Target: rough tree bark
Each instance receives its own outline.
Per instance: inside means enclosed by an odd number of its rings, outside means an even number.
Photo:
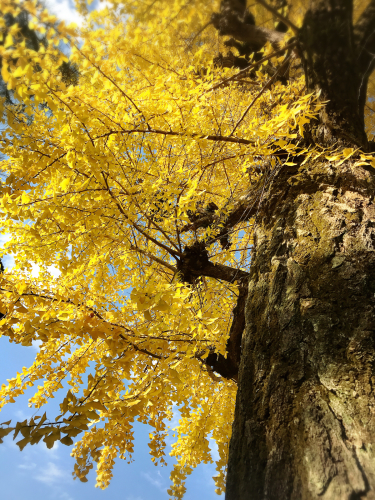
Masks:
[[[274,181],[262,206],[256,233],[256,250],[253,255],[246,314],[247,326],[243,341],[236,412],[230,453],[227,492],[227,499],[343,499],[370,498],[369,489],[375,487],[375,458],[373,447],[375,436],[374,362],[375,358],[375,203],[375,171],[358,167],[354,170],[348,162],[335,170],[326,162],[317,162],[308,166],[283,168]]]
[[[178,260],[177,269],[185,281],[193,284],[201,275],[232,282],[241,278],[241,285],[228,341],[226,357],[212,353],[202,362],[222,376],[239,381],[229,458],[226,500],[375,500],[375,169],[368,166],[354,167],[354,159],[336,165],[321,159],[302,164],[301,158],[296,157],[294,166],[283,164],[273,176],[264,175],[260,186],[254,186],[249,194],[236,203],[232,213],[223,222],[209,206],[197,213],[182,231],[194,231],[200,227],[223,227],[216,237],[226,249],[231,244],[226,232],[240,221],[256,216],[250,274],[211,263],[206,249],[208,242],[199,242],[185,249]],[[306,132],[304,146],[374,149],[367,139],[364,127],[364,111],[368,79],[375,66],[375,0],[371,0],[357,23],[353,26],[353,0],[311,0],[300,31],[294,28],[295,40],[304,66],[307,90],[318,93],[327,104]],[[237,47],[244,59],[222,57],[238,67],[249,64],[251,51],[258,50],[267,41],[277,45],[284,35],[271,31],[257,28],[244,0],[222,0],[220,13],[213,15],[212,22],[219,32],[233,37],[227,45]],[[262,5],[276,13],[265,1],[259,0]]]
[[[321,160],[303,165],[283,166],[273,179],[258,208],[246,311],[246,329],[243,337],[235,417],[229,457],[226,500],[336,500],[375,499],[375,170],[371,167],[354,167],[350,160],[337,167]],[[368,148],[363,122],[364,91],[374,61],[375,5],[373,0],[354,28],[352,21],[352,2],[348,0],[313,0],[297,38],[301,44],[308,90],[321,91],[321,98],[330,102],[311,130],[309,140],[317,144]]]

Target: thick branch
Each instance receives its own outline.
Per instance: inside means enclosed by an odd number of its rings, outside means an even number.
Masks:
[[[232,283],[242,278],[246,278],[250,275],[245,271],[220,264],[215,264],[209,261],[208,253],[204,242],[197,242],[192,245],[186,247],[177,265],[177,269],[180,273],[183,281],[193,284],[200,276],[210,277],[216,279],[225,281]]]
[[[273,8],[273,7],[263,0],[257,0],[257,2],[270,12],[283,23],[287,26],[292,29],[292,30],[296,35],[298,32],[298,28],[287,18],[277,11],[277,9]]]
[[[241,278],[248,277],[249,273],[245,271],[220,264],[215,264],[208,262],[201,270],[197,272],[197,276],[204,276],[214,278],[220,280],[226,281],[232,283]]]
[[[184,249],[183,256],[178,262],[177,268],[182,278],[185,282],[193,284],[200,276],[204,276],[226,281],[231,283],[238,282],[239,288],[239,294],[236,305],[233,311],[233,319],[227,344],[227,357],[212,351],[203,362],[212,370],[216,372],[225,378],[232,379],[237,381],[239,365],[241,353],[241,344],[242,334],[245,324],[244,311],[247,294],[248,286],[249,273],[239,269],[233,268],[220,264],[214,264],[209,262],[208,255],[204,242],[196,242],[192,245]]]
[[[268,41],[274,44],[280,43],[286,34],[265,28],[255,26],[244,22],[233,12],[226,12],[224,13],[215,13],[212,17],[212,22],[214,26],[219,32],[220,36],[232,36],[237,40],[244,42],[250,43],[254,50],[260,50]]]
[[[205,243],[196,241],[193,245],[184,249],[183,256],[178,262],[177,268],[182,278],[185,282],[193,284],[200,276],[204,276],[226,281],[231,283],[238,282],[238,287],[239,293],[236,306],[233,311],[233,319],[226,347],[227,353],[226,357],[213,351],[208,356],[203,362],[213,370],[225,378],[237,380],[241,351],[241,339],[245,324],[244,311],[247,294],[248,286],[249,273],[239,269],[233,268],[220,264],[214,264],[209,261]]]
[[[216,241],[221,241],[222,246],[225,248],[229,246],[229,236],[235,226],[241,222],[246,221],[254,217],[258,209],[262,194],[265,188],[265,183],[269,182],[273,179],[270,175],[267,182],[262,177],[257,185],[252,188],[246,195],[241,197],[235,204],[231,212],[225,219],[219,216],[215,213],[207,214],[191,223],[184,226],[179,232],[182,233],[189,231],[196,231],[201,228],[205,228],[210,227],[214,229],[220,227],[219,232],[205,243],[209,245]]]
[[[261,59],[249,65],[234,75],[223,80],[209,89],[204,92],[205,93],[215,90],[220,87],[225,85],[231,81],[238,80],[247,76],[248,76],[250,70],[261,64],[266,61],[283,53],[287,50],[289,50],[296,46],[297,42],[294,40],[282,48],[273,52]]]
[[[244,279],[240,281],[239,288],[239,293],[236,306],[233,310],[233,319],[226,347],[227,355],[225,358],[222,354],[211,352],[204,362],[224,378],[238,380],[238,373],[241,354],[241,344],[242,336],[245,326],[245,316],[244,312],[245,308],[246,300],[248,293],[248,279]]]
[[[155,256],[151,253],[143,250],[133,245],[130,245],[130,249],[134,251],[138,252],[146,256],[152,260],[158,263],[174,272],[176,272],[176,268],[165,261]]]
[[[214,237],[215,241],[232,229],[237,224],[242,221],[249,220],[254,215],[256,208],[255,204],[259,197],[260,193],[259,189],[253,189],[245,196],[241,197],[235,205],[230,213],[225,220],[224,220],[214,213],[205,215],[191,223],[184,226],[180,231],[180,234],[191,230],[195,231],[200,228],[205,228],[213,225],[225,222],[218,236]]]

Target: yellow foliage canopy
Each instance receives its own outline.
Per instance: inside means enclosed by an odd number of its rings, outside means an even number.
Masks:
[[[16,2],[1,0],[1,11],[16,14],[18,9],[29,11],[35,32],[46,33],[48,44],[36,52],[27,47],[15,25],[7,33],[5,42],[0,48],[3,78],[20,103],[17,107],[1,102],[6,120],[0,137],[5,160],[1,163],[7,179],[1,186],[2,233],[12,235],[4,251],[15,254],[16,267],[1,274],[1,333],[22,346],[41,341],[34,364],[1,387],[0,400],[1,407],[40,381],[37,389],[29,404],[40,409],[66,381],[71,387],[54,422],[44,416],[17,424],[15,431],[21,433],[20,448],[43,439],[50,448],[57,439],[69,446],[79,434],[73,453],[76,459],[75,473],[82,481],[96,460],[98,487],[108,486],[115,457],[129,458],[133,450],[132,424],[135,419],[153,426],[149,451],[154,462],[163,464],[168,420],[175,404],[182,414],[171,454],[179,459],[172,476],[170,495],[180,499],[185,491],[184,477],[201,462],[212,461],[207,437],[212,434],[219,448],[216,482],[219,493],[223,490],[237,383],[214,375],[204,361],[211,350],[224,355],[237,291],[236,278],[227,283],[205,276],[191,284],[184,282],[176,268],[185,248],[198,240],[206,242],[211,262],[246,271],[249,267],[253,221],[242,221],[229,231],[231,246],[223,249],[217,236],[234,204],[262,182],[268,182],[279,163],[275,151],[296,152],[295,139],[303,135],[303,127],[318,109],[315,96],[306,95],[299,60],[291,59],[289,86],[270,79],[269,63],[278,68],[286,57],[270,46],[264,48],[265,63],[254,65],[255,75],[242,78],[235,69],[214,67],[213,59],[224,43],[208,20],[219,7],[217,1],[118,2],[114,8],[88,14],[83,3],[79,6],[87,21],[80,29],[59,23],[34,1]],[[68,58],[57,48],[62,40],[71,46],[70,61],[77,65],[80,76],[78,86],[66,85],[57,69]],[[218,225],[192,229],[191,214],[212,203]],[[41,271],[36,279],[31,274],[32,263],[37,263]],[[91,366],[87,385],[81,377]],[[51,266],[59,272],[58,279],[51,276]],[[322,153],[305,150],[306,157]],[[267,17],[261,5],[258,14]],[[4,427],[0,437],[10,432]]]

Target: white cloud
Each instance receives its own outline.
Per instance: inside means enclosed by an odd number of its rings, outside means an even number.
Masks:
[[[0,234],[0,245],[2,245],[10,240],[11,236],[8,232],[7,234]]]
[[[58,449],[60,445],[58,441],[55,441],[52,448],[51,449],[45,448],[49,451],[57,451],[57,449]]]
[[[32,263],[32,271],[31,273],[33,277],[38,277],[40,272],[40,266],[38,264],[34,263]]]
[[[34,412],[34,410],[30,408],[25,411],[22,409],[16,410],[14,413],[14,417],[19,421],[24,421],[25,419],[29,419],[33,416]]]
[[[52,448],[47,448],[47,446],[42,446],[41,449],[44,453],[48,454],[48,459],[53,460],[59,460],[60,458],[59,451],[58,453],[59,446],[60,446],[58,441],[55,441]]]
[[[83,18],[76,10],[74,4],[72,0],[48,0],[47,3],[48,10],[52,13],[57,16],[59,20],[63,20],[68,26],[70,23],[74,23],[79,26],[83,24]]]
[[[10,269],[15,266],[14,258],[13,254],[5,254],[2,260],[4,267]],[[0,234],[0,247],[1,247],[11,239],[11,235],[9,234]]]
[[[62,481],[66,481],[69,476],[67,472],[58,467],[54,462],[48,462],[45,468],[38,474],[35,477],[36,480],[45,484],[51,485],[62,482]]]
[[[2,258],[3,266],[9,270],[10,270],[14,267],[15,263],[14,256],[13,254],[5,254]],[[53,278],[60,277],[61,271],[52,265],[47,267],[47,269]],[[31,262],[32,268],[31,277],[38,277],[40,272],[40,267],[38,264]],[[10,240],[10,234],[0,235],[0,248],[8,241]]]
[[[160,471],[158,471],[157,474],[158,475],[160,479],[156,478],[154,478],[148,473],[143,472],[141,473],[144,478],[151,484],[155,487],[164,492],[166,489],[164,482],[164,480],[161,475]]]
[[[50,273],[53,278],[55,278],[59,277],[61,273],[60,270],[55,267],[55,266],[52,265],[47,267],[48,272]],[[32,267],[32,269],[31,276],[37,278],[39,275],[40,271],[40,267],[39,265],[35,263],[31,263]]]
[[[96,10],[99,11],[105,9],[106,7],[111,8],[112,4],[113,6],[112,2],[108,1],[109,0],[105,0],[103,1],[99,1],[98,5],[96,6]]]
[[[46,268],[54,278],[60,277],[61,271],[54,266],[50,266]]]
[[[42,341],[40,340],[33,340],[32,342],[32,346],[35,351],[39,352],[39,349],[42,344]]]
[[[31,463],[25,463],[18,465],[18,468],[26,470],[31,470],[35,468],[36,468],[37,464],[33,462],[29,462]]]

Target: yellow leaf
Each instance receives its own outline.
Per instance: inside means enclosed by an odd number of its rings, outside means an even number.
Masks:
[[[145,312],[144,310],[144,316],[147,321],[152,321],[152,317],[149,311],[150,310],[146,310]]]
[[[22,203],[25,204],[29,203],[30,201],[30,196],[27,194],[29,193],[23,192],[21,199]]]
[[[70,183],[70,178],[68,178],[64,179],[60,184],[60,188],[63,190],[61,191],[66,191]]]
[[[5,39],[4,48],[6,49],[12,46],[14,42],[12,35],[9,32]]]
[[[161,299],[154,308],[154,310],[163,311],[167,311],[171,308],[170,307],[163,299]]]

